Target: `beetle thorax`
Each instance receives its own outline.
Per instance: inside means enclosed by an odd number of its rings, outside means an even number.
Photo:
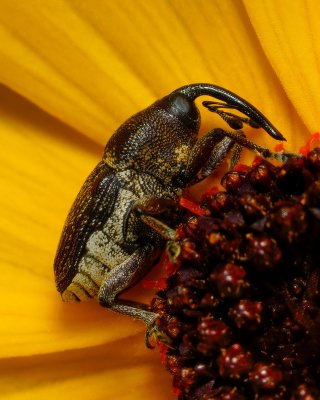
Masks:
[[[139,113],[127,121],[114,133],[106,147],[104,157],[105,162],[113,168],[117,170],[124,170],[130,168],[134,169],[138,172],[148,173],[165,184],[170,184],[185,168],[191,151],[195,143],[198,132],[188,128],[176,117],[168,114],[165,110],[158,107],[156,102],[153,106]]]

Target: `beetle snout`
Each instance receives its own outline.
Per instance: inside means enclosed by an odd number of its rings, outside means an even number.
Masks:
[[[165,106],[165,108],[169,114],[177,118],[188,128],[194,131],[197,131],[200,123],[200,113],[193,100],[192,100],[182,93],[172,93],[161,100]]]

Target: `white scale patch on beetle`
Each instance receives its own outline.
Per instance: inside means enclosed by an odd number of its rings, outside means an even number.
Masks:
[[[108,269],[111,269],[128,258],[128,254],[118,245],[114,242],[110,240],[110,237],[106,235],[103,231],[95,231],[90,237],[87,243],[87,255],[90,255],[100,262],[104,264]]]
[[[175,149],[176,158],[176,162],[186,164],[189,158],[190,152],[190,146],[182,144],[183,145],[181,145]]]
[[[134,201],[138,200],[138,197],[134,195],[134,193],[128,190],[121,189],[118,194],[115,204],[117,205],[116,210],[108,219],[105,224],[103,228],[103,232],[111,239],[114,244],[122,244],[125,237],[127,241],[136,240],[138,237],[133,237],[131,232],[125,227],[131,205]]]
[[[79,264],[79,269],[68,288],[63,292],[62,297],[65,302],[85,301],[89,300],[93,297],[98,297],[99,289],[109,269],[101,262],[91,256],[85,255],[87,256],[82,257]]]
[[[94,283],[98,288],[100,287],[106,274],[109,270],[106,266],[106,265],[91,256],[87,255],[82,258],[79,264],[79,273],[81,273],[90,277]]]
[[[103,281],[106,277],[107,271],[127,260],[130,255],[119,246],[123,241],[123,224],[126,219],[127,214],[133,199],[137,199],[130,190],[121,189],[116,200],[118,212],[113,214],[106,222],[102,230],[95,231],[89,238],[86,245],[86,253],[81,259],[78,265],[78,271],[67,288],[62,295],[63,300],[67,302],[81,301],[85,301],[97,296]],[[137,238],[129,231],[127,231],[127,240],[134,240]]]
[[[117,177],[122,186],[126,188],[126,189],[121,188],[121,193],[123,190],[127,192],[123,198],[122,199],[123,203],[122,207],[125,206],[128,193],[130,194],[131,198],[132,199],[137,200],[135,199],[141,198],[145,196],[145,191],[143,185],[139,184],[139,180],[141,173],[139,174],[133,169],[127,169],[127,170],[119,172],[117,175]],[[151,180],[154,180],[153,176]]]

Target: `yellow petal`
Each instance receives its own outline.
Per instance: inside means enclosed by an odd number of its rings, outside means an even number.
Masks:
[[[254,2],[245,0],[245,6],[266,58],[270,63],[280,83],[283,87],[289,100],[297,113],[310,132],[319,131],[319,120],[320,98],[319,94],[320,80],[320,63],[318,45],[320,38],[319,16],[320,10],[320,2],[313,0],[303,2],[286,0],[280,2],[273,0],[265,2],[259,1]]]
[[[7,85],[27,97],[50,113],[58,117],[100,143],[104,143],[116,127],[128,116],[179,86],[190,82],[205,81],[212,82],[231,89],[256,105],[289,137],[293,131],[305,136],[307,131],[285,94],[278,78],[262,51],[242,3],[229,0],[218,2],[183,0],[153,3],[145,0],[115,2],[94,0],[90,4],[85,2],[56,0],[45,3],[40,0],[29,0],[27,5],[17,0],[3,0],[1,4],[0,23],[0,39],[2,44],[0,52],[0,79]],[[260,14],[264,13],[264,9],[258,7]]]
[[[150,351],[145,349],[143,344],[139,338],[132,338],[120,341],[116,341],[112,344],[87,349],[68,351],[67,352],[17,358],[6,360],[0,360],[0,376],[1,398],[8,400],[27,400],[86,399],[90,400],[113,399],[129,400],[142,398],[158,400],[167,400],[176,398],[170,392],[171,378],[159,362],[159,356],[156,351]]]
[[[100,157],[103,150],[87,139],[83,140],[78,134],[4,88],[0,90],[0,155],[1,163],[0,186],[1,190],[0,203],[1,210],[0,219],[1,232],[0,249],[1,272],[0,277],[0,309],[1,313],[0,336],[0,356],[5,357],[44,353],[105,343],[140,331],[142,343],[144,326],[138,322],[134,323],[128,318],[122,318],[99,307],[97,303],[70,305],[63,304],[55,288],[52,265],[62,226],[69,208],[83,181]]]
[[[115,120],[122,120],[126,110],[132,113],[140,102],[152,99],[148,87],[144,86],[139,77],[132,73],[131,68],[119,58],[116,50],[86,21],[78,16],[77,11],[66,1],[55,0],[44,4],[41,0],[31,0],[26,3],[18,1],[4,1],[0,5],[0,42],[2,43],[0,51],[0,80],[5,84],[67,123],[101,143],[105,143],[106,136],[110,136],[116,126]]]
[[[20,2],[2,1],[2,32],[10,34],[18,47],[10,47],[5,41],[2,54],[11,54],[5,60],[12,60],[2,71],[13,85],[17,84],[46,100],[45,90],[38,90],[32,85],[22,85],[20,77],[50,84],[74,98],[82,98],[82,91],[88,91],[93,104],[104,102],[100,97],[105,91],[97,84],[100,101],[96,101],[90,81],[80,82],[86,70],[81,63],[82,52],[86,50],[88,67],[92,64],[110,68],[111,62],[104,64],[99,45],[106,45],[97,33],[93,34],[92,26],[99,27],[102,36],[121,49],[116,58],[137,74],[139,65],[149,73],[144,77],[153,88],[165,85],[165,81],[184,83],[182,79],[209,80],[209,76],[217,76],[217,84],[227,80],[231,89],[252,94],[247,97],[265,112],[285,134],[292,132],[302,141],[305,130],[288,102],[266,59],[261,56],[261,48],[254,36],[240,3],[228,2],[200,2],[198,7],[192,2],[160,3],[158,9],[141,0],[135,8],[130,1],[126,2],[126,14],[118,3],[96,2],[94,7],[87,7],[85,3],[59,1],[46,4],[32,0],[32,4],[39,13],[33,13],[31,7]],[[2,355],[16,355],[38,353],[98,344],[114,335],[105,326],[114,317],[94,305],[82,305],[80,314],[71,306],[62,306],[52,283],[52,262],[62,223],[69,207],[84,178],[99,158],[98,148],[82,139],[74,132],[4,90],[1,121],[2,151],[2,232],[6,240],[1,243],[1,256],[5,267],[2,276],[3,310]],[[56,97],[51,104],[75,118],[73,125],[82,125],[83,109],[76,113],[69,113],[66,103],[55,103]],[[148,85],[142,93],[134,89],[138,78],[134,77],[129,86],[124,85],[130,96],[148,98]],[[117,335],[126,335],[133,329],[142,329],[140,324],[134,325],[119,317],[121,327]],[[144,42],[156,39],[163,55],[158,57],[154,47],[146,46],[145,60],[150,61],[144,64],[141,49]],[[208,112],[204,119],[205,130],[212,128],[213,116]],[[131,46],[126,46],[120,26],[128,29]],[[110,15],[110,24],[101,20],[101,15]],[[81,317],[82,313],[91,323],[83,326]],[[114,78],[113,84],[120,85],[122,76]],[[93,47],[87,46],[84,39],[88,35]],[[129,65],[134,47],[137,53]],[[176,77],[168,77],[168,68]],[[122,111],[130,116],[129,107]],[[260,135],[261,141],[266,141],[266,135]],[[241,47],[235,32],[241,37]],[[151,79],[153,69],[157,79]],[[90,74],[92,79],[96,79],[98,74]],[[140,30],[134,31],[138,21]],[[135,20],[126,16],[135,14]],[[211,44],[214,32],[215,46]],[[21,74],[14,77],[17,68]],[[165,18],[159,19],[159,11]]]
[[[124,119],[181,85],[199,81],[212,82],[231,89],[254,104],[278,127],[289,140],[288,148],[296,150],[310,132],[319,128],[316,120],[318,77],[317,54],[313,47],[317,43],[316,4],[308,1],[304,14],[308,22],[298,20],[299,8],[290,2],[290,12],[276,2],[262,3],[263,7],[252,8],[256,2],[241,3],[233,1],[181,0],[152,3],[148,0],[137,0],[80,2],[76,0],[28,1],[2,0],[0,7],[0,81],[63,122],[59,122],[4,88],[0,88],[0,136],[1,140],[0,207],[0,261],[1,265],[0,284],[0,381],[1,391],[8,399],[79,398],[100,399],[105,397],[126,398],[169,398],[168,389],[159,383],[157,361],[143,347],[143,325],[107,311],[93,303],[70,305],[63,304],[54,286],[52,264],[62,225],[68,210],[83,181],[100,157],[103,144]],[[208,112],[203,114],[203,132],[221,125],[221,121]],[[255,141],[272,147],[275,143],[263,133],[254,133]],[[295,22],[299,27],[300,46],[294,46],[297,35],[292,24],[292,8]],[[302,43],[306,50],[300,56]]]

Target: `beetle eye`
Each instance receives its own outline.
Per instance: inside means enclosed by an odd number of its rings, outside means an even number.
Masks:
[[[174,93],[170,95],[170,101],[168,111],[170,114],[175,116],[188,127],[193,128],[198,125],[199,119],[199,112],[193,101],[183,94],[179,93]]]

